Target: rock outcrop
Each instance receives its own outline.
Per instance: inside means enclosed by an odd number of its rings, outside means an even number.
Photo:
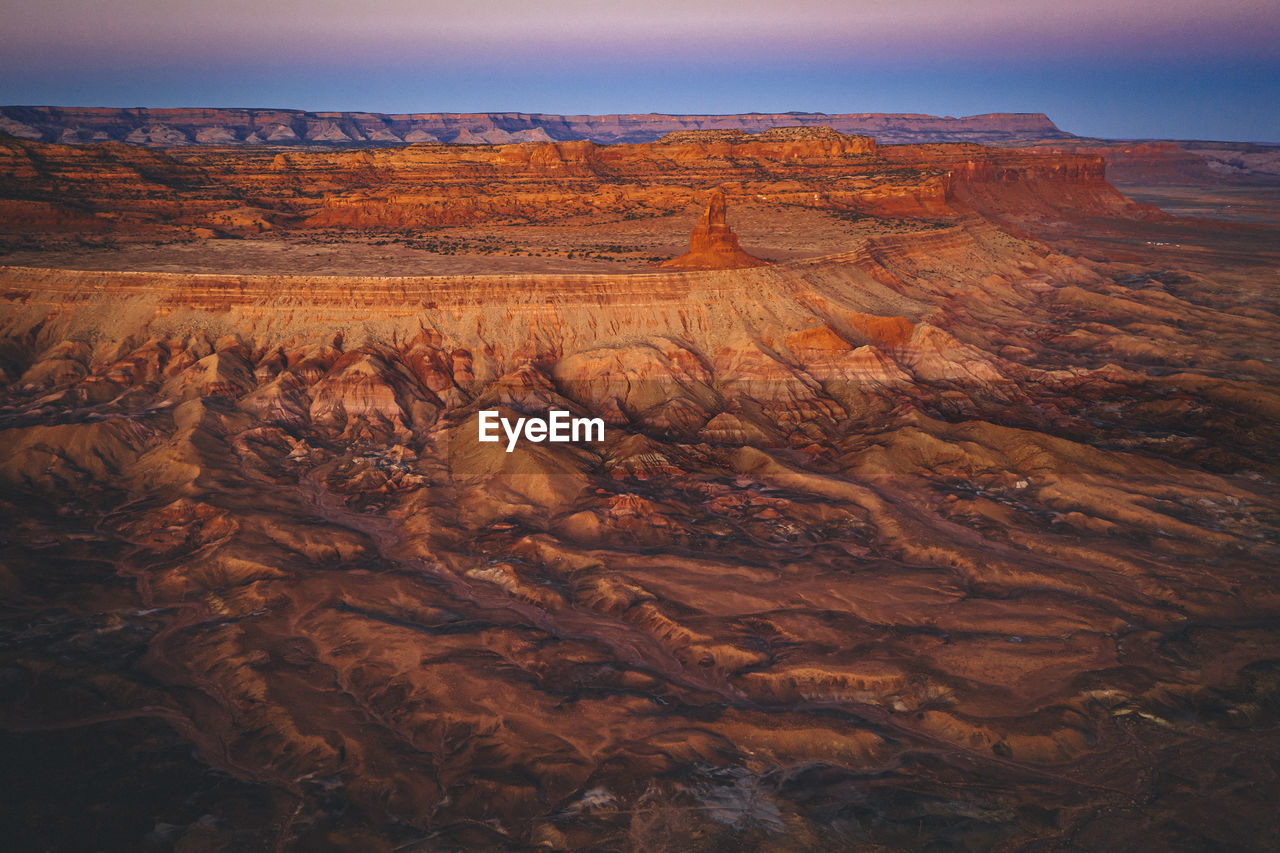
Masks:
[[[699,221],[692,230],[689,250],[686,254],[662,263],[663,268],[682,270],[746,268],[767,265],[768,262],[755,257],[742,250],[738,243],[738,239],[726,222],[726,199],[722,189],[716,189],[709,198],[707,207]]]

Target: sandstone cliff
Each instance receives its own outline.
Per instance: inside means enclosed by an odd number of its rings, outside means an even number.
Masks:
[[[1101,161],[1095,156],[959,145],[879,146],[870,138],[840,134],[827,128],[783,128],[755,135],[734,131],[681,132],[654,143],[604,146],[586,141],[465,146],[428,145],[353,151],[193,150],[158,152],[117,144],[62,146],[15,139],[0,140],[0,233],[60,229],[67,234],[94,231],[256,235],[276,229],[337,229],[373,232],[483,223],[550,222],[573,215],[652,217],[686,210],[713,187],[724,187],[730,200],[826,211],[834,215],[953,218],[965,212],[952,203],[957,199],[980,204],[987,215],[1046,219],[1074,217],[1086,211],[1120,215],[1136,211],[1106,183]],[[978,203],[982,186],[1007,185]]]

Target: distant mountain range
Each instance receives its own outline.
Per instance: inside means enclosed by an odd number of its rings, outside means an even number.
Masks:
[[[329,147],[390,146],[416,143],[489,144],[587,139],[599,143],[649,143],[671,132],[694,130],[742,130],[754,133],[778,126],[826,126],[843,133],[872,135],[881,143],[974,142],[988,144],[1016,144],[1077,138],[1059,129],[1044,113],[999,113],[956,118],[924,115],[871,113],[835,114],[794,112],[766,114],[708,115],[641,114],[580,116],[516,113],[432,113],[393,115],[365,112],[311,112],[277,109],[186,108],[180,109],[0,106],[0,131],[25,139],[76,144],[111,141],[154,147],[251,145]]]

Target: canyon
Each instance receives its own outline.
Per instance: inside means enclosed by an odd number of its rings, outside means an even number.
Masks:
[[[339,148],[94,145],[0,137],[0,505],[0,734],[8,761],[2,809],[19,848],[381,850],[1274,850],[1280,778],[1280,491],[1280,221],[1180,217],[1130,198],[1108,182],[1108,156],[1058,140],[1011,148],[850,132],[823,117],[782,128],[678,127],[647,141],[542,140]],[[603,442],[480,442],[481,417],[539,418],[554,410],[605,423]]]

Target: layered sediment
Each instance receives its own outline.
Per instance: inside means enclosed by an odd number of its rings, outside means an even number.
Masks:
[[[873,140],[816,128],[793,128],[758,136],[716,132],[679,134],[653,144],[604,146],[583,142],[480,146],[461,150],[441,145],[342,152],[155,152],[121,145],[55,146],[17,140],[0,143],[0,233],[143,234],[169,239],[185,236],[255,236],[278,230],[382,233],[487,223],[553,223],[575,216],[626,218],[654,217],[696,209],[709,191],[719,187],[734,206],[745,203],[820,211],[840,217],[904,217],[916,220],[953,219],[967,211],[951,203],[957,199],[978,205],[987,216],[1065,217],[1088,211],[1114,216],[1133,205],[1106,183],[1103,164],[1098,156],[984,148],[977,145],[877,146]]]
[[[315,112],[257,109],[111,109],[78,107],[0,106],[0,131],[30,140],[81,144],[114,141],[153,147],[251,145],[340,147],[394,145],[409,143],[499,144],[524,142],[584,140],[607,144],[652,142],[667,134],[684,131],[742,131],[757,133],[788,126],[827,126],[843,133],[873,135],[885,142],[971,142],[986,143],[1071,138],[1042,114],[991,114],[957,118],[910,114],[840,114],[804,113],[725,115],[680,115],[642,114],[579,116],[514,113],[447,114],[436,113],[391,115],[362,112]]]
[[[701,137],[614,151],[586,143],[478,148],[294,154],[285,162],[182,159],[140,149],[9,146],[8,172],[50,209],[163,235],[158,211],[202,217],[234,195],[253,211],[326,182],[325,197],[276,207],[273,229],[309,230],[337,196],[365,191],[367,210],[391,217],[397,189],[450,169],[484,209],[539,180],[573,203],[630,183],[682,213],[712,185],[784,212],[803,202],[850,216],[861,229],[834,252],[749,268],[597,275],[517,273],[427,276],[210,274],[0,266],[0,508],[11,521],[0,538],[0,729],[18,786],[3,805],[18,846],[294,849],[816,849],[1029,848],[1067,838],[1084,849],[1272,846],[1280,685],[1276,656],[1280,380],[1271,231],[1198,231],[1133,204],[1108,185],[1099,158],[946,145],[829,152],[803,146],[857,145],[824,135],[738,159],[713,152],[760,141]],[[478,411],[542,418],[551,407],[606,420],[605,441],[504,447],[478,442]],[[716,203],[704,231],[726,244]],[[52,219],[41,240],[73,227]]]

